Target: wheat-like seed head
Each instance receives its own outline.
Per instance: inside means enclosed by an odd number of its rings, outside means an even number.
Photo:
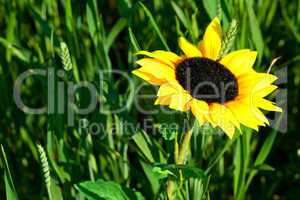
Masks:
[[[49,186],[50,188],[50,173],[49,166],[46,154],[44,148],[40,145],[38,144],[37,146],[39,154],[41,165],[43,175],[45,183],[48,189]]]
[[[61,42],[60,45],[60,50],[61,48],[60,54],[60,58],[61,56],[63,66],[66,71],[68,71],[72,69],[73,68],[70,55],[68,47],[66,43],[65,42]]]

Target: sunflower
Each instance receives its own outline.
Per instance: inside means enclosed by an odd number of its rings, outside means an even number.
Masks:
[[[171,52],[159,50],[151,52],[145,51],[141,51],[136,54],[147,56],[140,59],[136,62],[141,67],[133,71],[132,73],[152,84],[160,86],[156,98],[155,105],[167,105],[172,109],[180,111],[191,111],[200,124],[209,123],[214,127],[219,127],[224,131],[229,138],[232,138],[236,129],[240,130],[240,124],[258,131],[259,126],[264,126],[269,125],[269,121],[260,109],[268,111],[276,111],[281,112],[282,110],[271,101],[264,98],[275,90],[277,86],[273,84],[277,77],[268,73],[261,73],[257,72],[252,68],[257,56],[257,52],[247,49],[237,50],[219,58],[222,42],[222,31],[219,18],[214,18],[205,31],[202,41],[196,46],[187,41],[184,37],[179,37],[179,46],[184,54],[180,55]]]

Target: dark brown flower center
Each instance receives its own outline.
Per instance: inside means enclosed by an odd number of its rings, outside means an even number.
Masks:
[[[197,99],[206,101],[210,103],[214,102],[223,103],[234,99],[238,94],[238,85],[237,80],[233,73],[230,71],[223,65],[218,62],[212,60],[207,58],[194,57],[185,59],[176,65],[176,78],[179,83],[183,88],[189,92],[191,96]]]

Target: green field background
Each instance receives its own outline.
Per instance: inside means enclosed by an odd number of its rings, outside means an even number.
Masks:
[[[274,58],[281,57],[272,69],[274,73],[281,69],[287,73],[287,81],[280,84],[280,88],[288,93],[283,115],[287,116],[287,129],[281,132],[271,128],[261,128],[258,133],[245,128],[244,134],[231,141],[227,137],[205,134],[201,130],[193,135],[188,166],[181,169],[184,175],[180,180],[182,184],[178,199],[256,199],[300,199],[300,151],[299,116],[300,60],[300,0],[180,0],[176,1],[160,0],[146,1],[126,0],[0,0],[0,141],[1,145],[0,168],[0,199],[118,199],[166,199],[166,168],[177,173],[177,168],[172,168],[173,159],[174,143],[167,130],[152,134],[159,124],[173,122],[180,123],[184,117],[181,112],[170,116],[161,113],[146,115],[140,113],[133,103],[137,95],[130,89],[126,80],[120,76],[112,73],[114,69],[120,70],[133,79],[134,88],[138,87],[142,82],[130,72],[138,66],[134,63],[137,58],[134,54],[139,50],[169,50],[180,53],[177,42],[179,36],[184,36],[196,44],[200,41],[207,25],[216,16],[222,17],[222,26],[225,32],[234,18],[238,23],[238,30],[233,49],[249,48],[258,51],[258,59],[255,65],[256,71],[265,72]],[[86,115],[75,115],[74,127],[67,126],[68,113],[62,114],[57,112],[57,107],[62,96],[68,97],[66,91],[60,94],[56,89],[58,84],[78,83],[87,80],[103,93],[97,95],[99,102],[95,111]],[[47,105],[49,95],[57,100],[54,104],[55,112],[47,114],[35,115],[25,113],[17,107],[13,98],[13,90],[15,82],[21,73],[31,69],[44,69],[65,70],[66,76],[62,78],[56,76],[54,90],[50,91],[46,77],[32,77],[23,82],[21,89],[22,98],[26,105],[37,107]],[[91,123],[101,124],[104,128],[99,134],[92,134],[88,131],[78,131],[78,123],[83,119]],[[152,131],[139,129],[132,131],[123,130],[117,126],[126,122],[136,125],[142,124],[145,119],[151,119]],[[85,107],[91,99],[89,93],[84,90],[78,90],[75,97],[77,106]],[[153,105],[154,99],[139,99],[140,104],[146,109],[159,110]],[[127,108],[120,113],[99,112],[99,106],[108,110],[120,107],[128,103]],[[140,92],[144,94],[155,94],[154,88],[146,85]],[[99,80],[98,70],[108,70],[108,74],[103,80]],[[60,43],[64,43],[68,46],[62,51]],[[275,122],[275,127],[282,122]]]

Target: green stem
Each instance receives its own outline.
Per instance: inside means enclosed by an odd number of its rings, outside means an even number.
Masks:
[[[185,159],[189,146],[192,134],[192,128],[191,130],[187,131],[184,137],[184,139],[181,146],[178,157],[177,161],[176,159],[176,164],[181,165],[179,164],[184,164]]]
[[[47,189],[49,200],[53,200],[53,199],[51,191],[50,184],[49,186],[48,184]]]
[[[192,134],[192,129],[191,129],[185,133],[183,141],[178,154],[178,158],[176,159],[175,160],[176,164],[179,165],[184,164],[185,158],[187,154],[189,147],[190,142]],[[169,200],[173,200],[174,198],[174,188],[175,184],[174,180],[169,179],[168,181],[167,188],[167,192],[168,198]]]
[[[173,200],[174,198],[173,199],[174,196],[173,195],[175,183],[173,180],[169,179],[167,185],[167,192],[168,198],[169,200]]]

